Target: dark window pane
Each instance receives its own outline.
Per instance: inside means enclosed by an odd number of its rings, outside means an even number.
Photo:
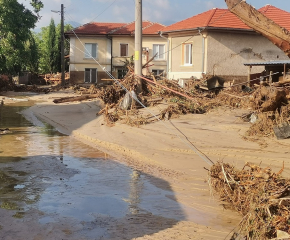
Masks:
[[[92,53],[91,54],[93,58],[96,58],[96,44],[92,44]]]
[[[90,69],[85,69],[85,83],[89,83],[90,81]]]
[[[92,83],[96,83],[97,81],[97,69],[91,69],[92,73],[91,74],[92,79],[91,80]]]
[[[120,56],[127,56],[127,52],[128,44],[120,44]]]

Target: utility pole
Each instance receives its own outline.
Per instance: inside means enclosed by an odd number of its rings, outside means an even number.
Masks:
[[[134,66],[135,75],[140,76],[142,75],[142,0],[135,0],[135,68]],[[138,78],[137,81],[137,93],[143,92],[142,91],[142,82],[141,78]]]
[[[64,39],[65,41],[64,36],[64,7],[62,3],[61,6],[61,85],[64,86],[65,84],[65,64],[64,47]]]

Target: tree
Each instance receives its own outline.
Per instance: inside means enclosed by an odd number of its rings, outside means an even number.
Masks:
[[[50,73],[55,73],[57,70],[57,66],[58,52],[56,34],[55,24],[53,19],[52,18],[48,29],[47,48],[47,49],[49,68]]]
[[[39,52],[36,36],[33,32],[30,32],[30,37],[26,44],[25,50],[26,52],[26,60],[25,58],[26,70],[27,70],[33,73],[38,73],[39,71]]]
[[[41,32],[40,33],[36,35],[36,41],[38,46],[39,52],[39,72],[42,73],[50,73],[52,68],[54,70],[51,72],[60,72],[61,70],[61,52],[60,45],[61,37],[60,24],[58,24],[55,28],[55,38],[56,42],[55,47],[55,53],[54,58],[55,56],[54,66],[50,68],[50,56],[54,56],[51,53],[52,46],[51,41],[51,35],[52,31],[50,27],[50,26],[45,27],[41,28]],[[65,42],[65,55],[68,55],[70,47],[68,42],[66,40]],[[65,32],[70,30],[74,28],[70,24],[66,24],[64,27]]]
[[[39,18],[39,12],[43,5],[41,1],[37,0],[31,0],[30,3],[34,8],[34,12],[31,11],[25,8],[23,4],[19,4],[16,0],[0,0],[0,65],[0,74],[5,74],[10,75],[18,73],[25,64],[27,46],[27,42],[31,39],[31,34],[30,29],[34,28],[36,23]]]

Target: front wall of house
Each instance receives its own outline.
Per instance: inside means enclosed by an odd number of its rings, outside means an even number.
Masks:
[[[208,42],[207,51],[207,72],[208,74],[224,76],[248,76],[248,67],[243,65],[246,62],[257,62],[275,60],[286,60],[290,59],[281,50],[263,36],[253,33],[230,33],[210,32],[207,37]],[[263,71],[265,67],[253,67],[251,71],[253,73],[257,73]]]
[[[200,77],[203,71],[203,51],[205,51],[205,48],[203,48],[203,37],[197,33],[188,34],[183,36],[179,34],[175,36],[169,36],[170,43],[169,70],[169,79],[189,78],[192,76],[196,77]],[[184,62],[184,44],[192,44],[192,49],[191,53],[192,55],[192,64],[187,66]]]
[[[112,76],[117,77],[118,67],[124,66],[124,62],[126,59],[126,57],[120,57],[120,44],[123,43],[128,44],[128,58],[134,55],[135,44],[133,36],[112,36],[112,42],[109,38],[103,37],[81,37],[78,39],[74,37],[71,37],[70,56],[70,74],[71,82],[76,83],[84,83],[85,79],[85,68],[93,69],[97,69],[97,82],[100,83],[102,79],[110,79],[109,75],[103,70],[111,71],[111,46],[113,50],[112,56],[113,58],[112,62],[113,62]],[[165,44],[165,51],[167,51],[167,40],[158,36],[153,37],[149,37],[143,36],[143,47],[148,48],[149,52],[149,55],[143,54],[143,63],[144,63],[153,56],[153,44]],[[147,70],[149,71],[156,70],[160,71],[161,70],[166,71],[167,64],[166,59],[168,54],[164,54],[164,59],[160,60],[155,60],[151,62],[152,66],[147,69],[143,69],[143,74],[147,74]],[[96,60],[92,59],[85,58],[85,46],[84,48],[85,43],[98,43],[98,52]]]
[[[157,70],[161,70],[166,71],[167,69],[167,58],[168,56],[167,51],[168,53],[167,39],[162,38],[158,36],[159,37],[143,37],[143,48],[148,48],[148,56],[147,54],[143,54],[143,64],[145,64],[150,59],[154,56],[153,49],[153,45],[156,44],[164,45],[165,49],[165,54],[163,54],[159,60],[155,60],[151,61],[149,65],[153,65],[148,68],[148,71]],[[143,71],[143,74],[147,74],[147,70],[145,68]],[[163,60],[162,58],[163,56]]]
[[[84,83],[85,79],[85,68],[93,69],[97,69],[97,82],[100,83],[103,78],[109,79],[109,77],[104,70],[111,71],[110,61],[111,55],[110,53],[111,49],[111,40],[105,37],[81,37],[78,39],[71,37],[70,52],[70,76],[71,82],[76,83]],[[96,43],[98,46],[97,56],[95,60],[91,58],[85,58],[85,46],[84,48],[85,43]]]
[[[116,67],[120,67],[124,66],[124,61],[134,55],[135,44],[133,36],[123,36],[117,37],[119,36],[114,36],[113,39],[113,66]],[[167,50],[167,40],[158,36],[153,36],[151,37],[147,36],[143,36],[142,41],[142,47],[144,48],[148,48],[148,50],[149,54],[142,54],[142,61],[144,65],[151,57],[153,57],[153,44],[160,44],[165,45],[165,53]],[[164,59],[158,60],[153,60],[151,63],[152,66],[148,68],[149,71],[156,70],[161,70],[166,71],[167,64],[166,60],[167,58],[167,54],[168,53],[164,54]],[[127,58],[125,57],[120,57],[121,53],[120,52],[120,45],[121,43],[126,44],[128,44],[128,54]],[[147,74],[147,69],[145,69],[144,71],[143,69],[143,74]]]

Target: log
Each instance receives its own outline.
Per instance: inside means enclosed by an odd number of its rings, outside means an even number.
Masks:
[[[279,81],[278,83],[282,85],[288,83],[290,83],[290,79],[286,79],[288,80]]]
[[[150,99],[146,101],[148,102],[161,101],[164,99],[162,98],[157,98],[155,99]]]
[[[55,104],[60,103],[71,102],[78,101],[82,101],[90,99],[98,98],[99,97],[98,94],[87,94],[89,95],[85,95],[74,97],[66,97],[53,100],[53,101]]]

